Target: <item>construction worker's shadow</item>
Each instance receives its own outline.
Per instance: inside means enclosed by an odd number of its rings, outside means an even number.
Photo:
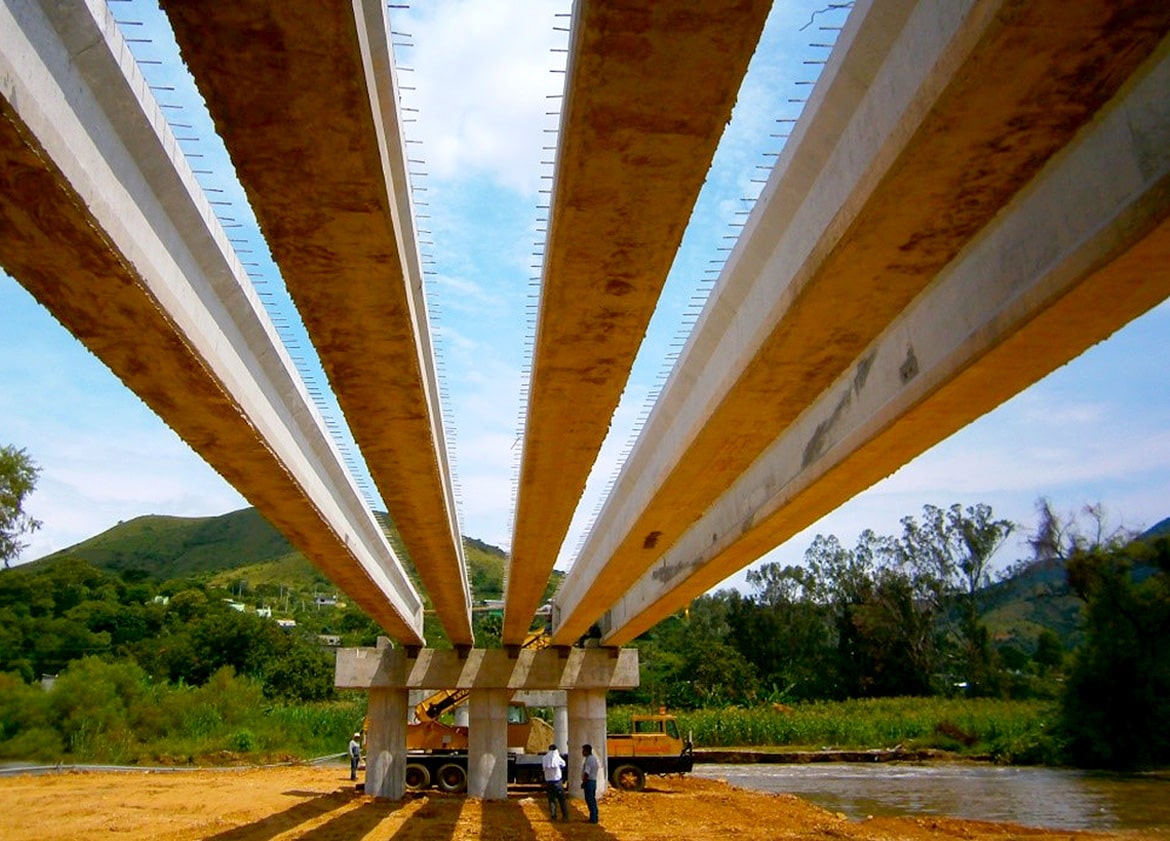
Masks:
[[[280,812],[256,821],[205,837],[203,841],[265,841],[342,808],[362,795],[351,789],[324,794],[305,791],[288,791],[283,794],[311,798]],[[356,832],[357,828],[368,823],[367,832],[398,806],[382,802],[373,802],[339,816],[325,825],[331,827],[342,821],[347,827],[353,825],[356,837],[365,834]],[[306,838],[313,837],[311,832],[300,837]]]
[[[533,841],[538,837],[534,823],[548,823],[558,836],[564,838],[590,838],[617,841],[617,837],[598,824],[589,824],[583,801],[574,798],[569,800],[571,818],[569,822],[551,821],[545,810],[543,797],[536,801],[538,805],[534,807],[530,802],[536,798],[511,797],[507,800],[484,804],[478,838],[487,839]]]

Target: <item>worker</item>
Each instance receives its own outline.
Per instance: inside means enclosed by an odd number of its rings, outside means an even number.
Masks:
[[[582,774],[582,786],[584,797],[589,813],[589,822],[595,824],[599,822],[598,809],[596,795],[597,782],[600,772],[600,764],[598,758],[594,755],[590,744],[583,744],[582,749],[583,759]]]
[[[547,752],[542,759],[542,765],[550,811],[551,819],[556,820],[559,806],[562,819],[568,822],[569,818],[563,785],[564,771],[566,764],[556,745],[551,743]]]
[[[361,755],[360,732],[355,732],[352,737],[348,747],[348,752],[350,761],[351,781],[357,780],[357,772]]]

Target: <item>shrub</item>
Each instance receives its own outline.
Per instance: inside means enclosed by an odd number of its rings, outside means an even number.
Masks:
[[[126,759],[138,740],[133,734],[135,728],[144,725],[154,705],[155,699],[145,674],[137,665],[127,662],[109,664],[91,656],[71,663],[58,679],[49,694],[52,720],[70,752],[79,758],[94,759],[101,757],[116,760]]]
[[[255,735],[249,730],[245,728],[239,730],[233,734],[230,740],[230,744],[233,750],[243,753],[252,752],[258,748],[258,743]]]

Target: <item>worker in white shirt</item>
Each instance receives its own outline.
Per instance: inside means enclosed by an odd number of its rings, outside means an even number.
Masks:
[[[562,819],[568,822],[569,818],[563,784],[566,764],[556,745],[552,744],[542,759],[542,765],[550,811],[552,820],[556,820],[559,806]]]

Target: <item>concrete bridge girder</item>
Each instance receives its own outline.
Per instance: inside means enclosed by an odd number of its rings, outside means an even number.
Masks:
[[[472,644],[470,589],[454,503],[423,284],[385,4],[374,0],[324,4],[313,0],[244,0],[228,3],[163,0],[180,48],[210,111],[371,474],[449,639],[456,645]]]
[[[1074,27],[1056,26],[1066,4],[884,0],[858,4],[731,257],[721,279],[554,605],[554,644],[572,642],[644,575],[674,576],[662,566],[713,557],[709,544],[733,539],[718,528],[706,533],[707,544],[689,556],[666,553],[780,437],[786,434],[847,370],[857,369],[867,349],[1013,199],[1133,77],[1170,30],[1170,10],[1156,3],[1079,3]],[[774,545],[752,544],[756,555],[735,565],[714,564],[702,577],[711,585]],[[956,428],[949,419],[938,421],[932,443]],[[773,496],[777,487],[742,487],[741,494]],[[854,494],[881,476],[850,484]],[[1105,333],[1121,326],[1101,315]],[[626,604],[636,613],[642,597],[634,595]]]
[[[601,619],[605,644],[621,645],[872,484],[1170,296],[1170,67],[1170,43],[1167,39],[1129,85],[939,277],[765,453]]]
[[[570,52],[543,268],[539,318],[506,593],[503,641],[515,645],[524,640],[624,386],[771,6],[770,0],[624,0],[617,2],[578,0],[574,6]]]
[[[391,632],[405,640],[421,641],[422,604],[350,478],[217,221],[105,4],[4,2],[0,7],[0,234],[0,262],[32,294],[315,563]]]

